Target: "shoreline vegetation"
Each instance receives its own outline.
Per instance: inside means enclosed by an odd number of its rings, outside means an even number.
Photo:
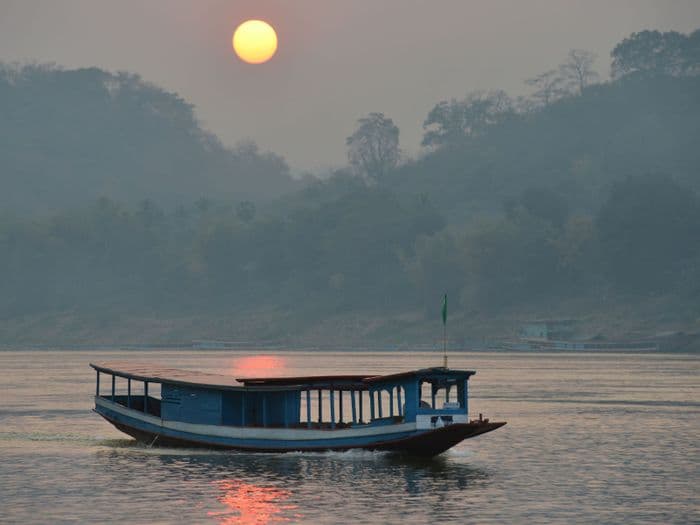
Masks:
[[[424,321],[419,311],[380,320],[375,316],[340,316],[302,327],[284,318],[258,315],[238,319],[193,317],[168,319],[141,317],[128,319],[120,318],[107,325],[103,320],[98,331],[92,322],[59,314],[16,322],[10,328],[4,323],[2,330],[5,336],[0,343],[2,349],[52,348],[69,349],[177,349],[226,350],[267,349],[273,351],[296,350],[349,350],[388,351],[393,350],[438,351],[441,347],[441,329],[438,321]],[[658,345],[658,352],[700,353],[700,331],[688,331],[679,323],[651,333],[648,320],[641,318],[633,319],[629,312],[622,310],[613,315],[610,309],[609,315],[601,314],[595,318],[578,321],[576,333],[566,341],[601,343],[635,341]],[[524,341],[519,332],[522,318],[517,315],[496,320],[490,318],[465,320],[460,312],[448,320],[448,351],[500,351],[556,353],[640,353],[634,350],[536,350],[519,349],[505,345]],[[47,325],[55,330],[46,332]],[[658,321],[654,320],[654,327],[659,327]],[[241,330],[245,325],[249,331]]]
[[[201,127],[191,104],[133,74],[37,65],[0,65],[0,271],[0,345],[71,345],[154,344],[203,340],[270,342],[281,346],[430,348],[441,340],[440,301],[444,292],[450,296],[449,338],[451,347],[516,340],[522,324],[534,319],[576,319],[576,339],[619,341],[688,336],[700,331],[700,30],[689,34],[640,30],[622,41],[611,52],[611,78],[600,80],[593,53],[571,49],[559,66],[526,80],[533,93],[516,99],[500,90],[480,91],[437,103],[425,118],[423,153],[411,159],[401,155],[399,128],[383,113],[368,113],[347,138],[348,166],[319,176],[292,177],[284,159],[247,141],[230,149]],[[697,337],[686,348],[698,352]]]

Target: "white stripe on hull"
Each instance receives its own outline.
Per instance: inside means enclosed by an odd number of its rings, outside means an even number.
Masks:
[[[154,425],[173,430],[192,433],[203,436],[212,436],[239,439],[300,440],[327,440],[353,438],[416,431],[416,423],[407,423],[328,430],[279,428],[235,427],[231,426],[196,424],[165,420],[124,406],[100,397],[95,397],[95,404],[123,415]]]

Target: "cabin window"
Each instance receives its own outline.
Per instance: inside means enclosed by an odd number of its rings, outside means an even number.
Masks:
[[[370,422],[370,393],[366,390],[328,389],[308,389],[301,391],[299,402],[299,425],[309,428],[345,428],[353,425],[366,424]]]
[[[401,386],[397,385],[377,389],[372,391],[371,402],[370,408],[372,413],[372,419],[393,419],[396,423],[403,419],[405,415],[405,389]]]
[[[419,392],[420,396],[419,401],[419,407],[424,409],[443,410],[448,410],[463,409],[467,408],[467,380],[437,380],[425,379],[420,381]]]

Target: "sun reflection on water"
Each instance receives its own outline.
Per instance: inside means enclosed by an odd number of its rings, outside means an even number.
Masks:
[[[283,503],[291,497],[291,491],[270,487],[259,486],[234,479],[217,481],[213,483],[222,492],[216,499],[226,507],[224,510],[207,512],[209,516],[217,520],[220,525],[242,524],[247,525],[259,525],[276,522],[288,522],[301,516],[295,513],[291,517],[283,515],[298,508],[297,505]]]
[[[287,367],[286,358],[279,356],[262,354],[260,355],[244,356],[235,360],[231,367],[231,372],[234,377],[241,378],[272,377],[282,376]]]

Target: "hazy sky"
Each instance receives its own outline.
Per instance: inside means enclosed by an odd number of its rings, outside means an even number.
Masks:
[[[402,148],[410,154],[418,151],[424,117],[437,101],[466,95],[472,89],[502,88],[516,95],[527,91],[521,80],[559,64],[570,48],[583,48],[599,53],[598,69],[607,75],[611,47],[631,32],[647,28],[687,32],[700,27],[700,0],[227,0],[0,0],[0,61],[54,62],[65,67],[98,66],[112,71],[125,70],[136,73],[195,104],[200,121],[229,145],[247,137],[256,140],[262,147],[284,155],[295,170],[345,164],[345,138],[352,132],[356,119],[371,111],[382,111],[400,126]],[[264,18],[277,29],[280,43],[277,56],[267,64],[255,66],[240,63],[231,50],[231,36],[237,24],[248,18]]]

